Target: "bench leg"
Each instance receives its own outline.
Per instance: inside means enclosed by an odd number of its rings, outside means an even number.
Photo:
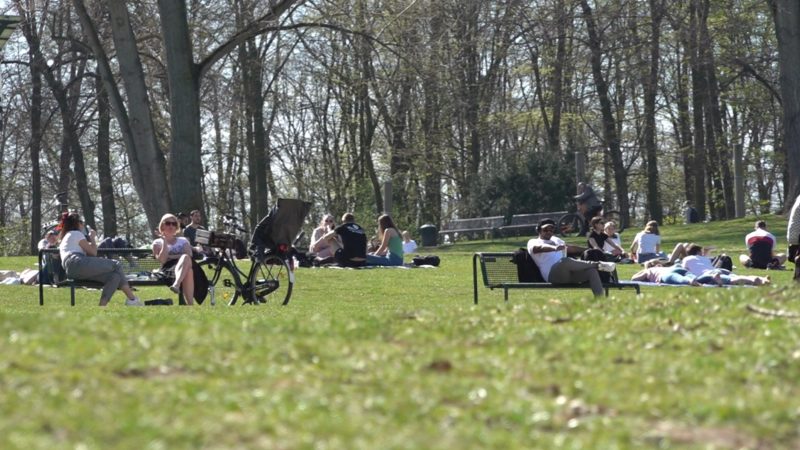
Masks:
[[[508,302],[508,289],[506,288],[504,288],[504,301],[507,302]]]
[[[473,278],[474,300],[474,304],[477,305],[478,303],[478,295],[477,272],[477,261],[479,257],[479,255],[474,253],[473,258]]]
[[[70,284],[71,303],[71,306],[75,307],[75,286],[74,284]]]

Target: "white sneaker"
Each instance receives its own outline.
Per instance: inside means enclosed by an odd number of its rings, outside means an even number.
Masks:
[[[144,305],[138,297],[134,297],[133,299],[126,299],[125,305],[128,306],[144,306]]]
[[[611,262],[598,262],[598,270],[601,271],[608,272],[610,273],[615,271],[616,269],[616,264]]]

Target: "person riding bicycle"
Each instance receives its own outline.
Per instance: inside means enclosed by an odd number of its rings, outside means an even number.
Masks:
[[[587,229],[581,230],[581,234],[585,235],[588,230],[587,225],[588,225],[593,217],[600,215],[603,208],[601,203],[593,189],[588,183],[582,182],[578,182],[578,194],[572,198],[576,201],[578,210],[583,216],[585,220],[583,225]]]

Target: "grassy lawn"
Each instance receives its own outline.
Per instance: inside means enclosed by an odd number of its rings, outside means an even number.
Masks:
[[[363,270],[299,269],[290,306],[125,308],[119,293],[107,309],[97,308],[98,291],[78,291],[78,306],[70,308],[68,289],[47,289],[45,307],[38,307],[38,289],[25,286],[0,286],[0,448],[308,448],[359,449],[410,448],[800,448],[800,331],[797,319],[753,314],[746,305],[800,313],[790,271],[772,272],[773,286],[758,288],[644,288],[638,298],[632,290],[611,292],[611,297],[594,301],[589,290],[515,290],[504,304],[502,291],[480,290],[480,305],[472,305],[471,254],[476,251],[510,251],[525,244],[525,239],[464,243],[428,251],[442,257],[441,268],[428,270]],[[683,240],[711,244],[735,257],[744,250],[743,235],[752,230],[753,218],[728,222],[662,228],[666,249]],[[35,264],[33,258],[0,258],[0,269],[19,269]],[[767,222],[785,249],[785,219],[769,216]],[[142,288],[142,299],[169,296],[165,288]],[[621,265],[620,275],[627,278],[638,268]],[[635,230],[623,233],[623,244],[629,244]],[[739,268],[737,273],[764,274]]]

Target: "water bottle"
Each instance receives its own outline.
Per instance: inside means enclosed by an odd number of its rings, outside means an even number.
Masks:
[[[215,288],[212,284],[212,286],[209,286],[208,291],[210,295],[210,303],[213,307],[214,306],[216,305],[215,300]]]

